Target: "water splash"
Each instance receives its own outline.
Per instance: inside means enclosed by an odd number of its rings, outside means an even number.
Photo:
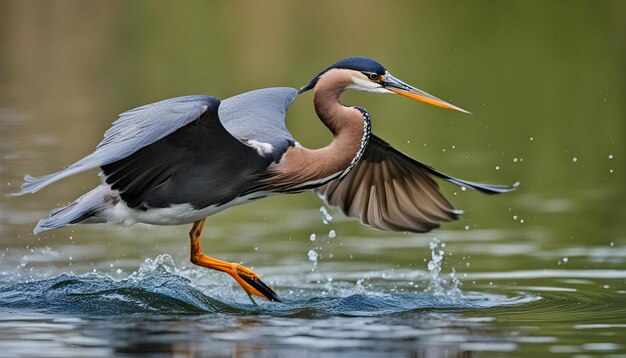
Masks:
[[[252,305],[237,285],[228,280],[236,289],[231,291],[226,283],[221,283],[208,291],[206,281],[193,279],[193,273],[211,276],[211,284],[215,285],[214,276],[202,271],[176,267],[171,255],[160,255],[154,259],[146,259],[137,270],[125,279],[117,280],[99,273],[91,273],[83,275],[63,274],[49,279],[0,285],[0,312],[29,312],[73,314],[92,316],[103,316],[134,314],[138,313],[175,315],[198,314],[267,314],[275,316],[305,317],[370,316],[437,308],[474,309],[524,303],[536,300],[535,296],[510,297],[470,292],[461,296],[458,279],[445,280],[441,278],[441,264],[443,260],[443,250],[437,240],[432,245],[433,260],[432,289],[439,293],[421,292],[380,291],[380,285],[364,284],[364,279],[359,279],[354,283],[326,277],[307,287],[298,279],[294,287],[278,287],[283,303],[259,301],[259,306]],[[310,258],[315,263],[318,253],[311,249]],[[323,279],[324,291],[319,290]]]
[[[456,276],[454,267],[449,275],[449,279],[442,278],[441,275],[442,266],[445,255],[443,248],[445,248],[445,243],[440,242],[440,239],[434,238],[430,243],[431,259],[428,263],[427,267],[431,277],[428,287],[423,292],[431,294],[436,297],[444,297],[453,301],[456,302],[463,299],[463,294],[460,288],[461,284],[460,280]]]
[[[147,259],[139,269],[127,278],[119,281],[97,273],[90,273],[82,275],[62,274],[49,279],[24,282],[0,286],[0,312],[20,310],[27,312],[78,314],[92,316],[143,313],[166,314],[200,314],[210,312],[237,312],[238,306],[208,296],[191,285],[188,279],[171,272],[177,270],[170,255],[161,255],[153,260]]]
[[[5,282],[9,282],[13,283],[25,280],[37,280],[49,277],[54,270],[46,265],[51,261],[58,261],[63,259],[60,253],[47,246],[42,248],[30,248],[29,253],[21,256],[14,266],[6,265],[2,265],[0,272],[0,279]],[[7,249],[0,257],[17,256],[19,252]]]
[[[132,273],[128,278],[134,280],[139,280],[144,279],[149,276],[155,273],[164,274],[171,274],[180,275],[181,273],[176,266],[173,258],[168,254],[160,254],[153,260],[149,258],[144,261],[141,265],[138,270]]]
[[[308,259],[314,264],[311,268],[311,272],[315,272],[317,268],[317,263],[322,257],[319,252],[324,250],[324,240],[322,237],[318,237],[316,233],[312,233],[309,237],[309,241],[313,243],[318,242],[318,245],[311,248],[307,254]],[[333,217],[328,213],[328,209],[324,206],[320,206],[320,212],[322,215],[322,222],[325,226],[329,224],[333,221]],[[331,239],[338,235],[332,228],[328,233],[328,238]],[[332,251],[328,256],[331,258],[333,257]],[[326,244],[330,244],[330,241],[326,239]],[[320,239],[319,241],[316,239]]]
[[[317,252],[313,249],[310,249],[308,253],[308,260],[312,262],[313,262],[313,267],[312,265],[311,271],[315,271],[317,267],[318,259],[319,256]]]
[[[332,222],[333,218],[328,212],[328,211],[325,206],[321,206],[319,210],[322,215],[322,220],[323,224],[327,225],[328,224],[331,222]]]

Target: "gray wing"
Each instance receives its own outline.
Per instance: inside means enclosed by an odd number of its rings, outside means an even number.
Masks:
[[[272,158],[259,155],[256,150],[238,140],[225,129],[218,117],[217,108],[211,108],[197,119],[159,140],[122,159],[101,167],[106,181],[121,197],[129,207],[144,209],[169,207],[174,204],[189,204],[197,210],[213,205],[221,205],[232,200],[241,194],[252,184],[251,179],[266,169],[272,163]]]
[[[129,156],[141,149],[165,137],[197,119],[208,110],[216,111],[221,101],[213,97],[200,95],[173,98],[139,107],[122,113],[109,130],[105,131],[104,138],[93,153],[76,162],[65,169],[55,173],[40,177],[25,176],[25,182],[22,186],[22,190],[14,195],[20,195],[28,193],[33,193],[50,184],[64,178],[83,171],[109,164]]]
[[[295,141],[285,126],[285,116],[288,109],[298,95],[298,91],[294,88],[282,87],[260,89],[248,92],[223,100],[220,105],[218,111],[220,120],[226,129],[235,137],[244,142],[254,141],[271,144],[272,148],[271,154],[275,162],[278,162],[288,147],[294,145]]]
[[[348,216],[360,218],[362,223],[381,230],[419,232],[426,232],[438,227],[440,222],[456,220],[461,211],[455,210],[441,193],[437,184],[430,176],[435,176],[460,186],[471,188],[486,194],[495,194],[514,190],[518,183],[511,186],[482,184],[461,180],[440,172],[402,153],[375,135],[371,135],[367,148],[361,159],[345,178],[334,181],[316,189],[316,191],[329,205],[338,207]]]

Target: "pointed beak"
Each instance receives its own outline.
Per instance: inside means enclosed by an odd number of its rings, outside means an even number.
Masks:
[[[384,81],[381,83],[384,88],[391,92],[440,107],[458,111],[465,113],[472,114],[465,110],[440,99],[423,91],[411,86],[396,78],[387,72],[384,77]]]

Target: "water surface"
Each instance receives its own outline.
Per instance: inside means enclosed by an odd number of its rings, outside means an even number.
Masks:
[[[36,221],[99,183],[95,171],[69,178],[34,195],[15,198],[0,196],[0,350],[8,356],[92,357],[103,356],[377,356],[545,356],[626,355],[626,267],[625,147],[626,89],[625,7],[623,1],[479,2],[449,4],[437,2],[323,2],[212,3],[142,2],[2,1],[0,5],[0,194],[18,190],[23,174],[40,175],[53,172],[89,153],[118,113],[142,104],[174,96],[205,93],[223,98],[259,87],[278,86],[300,87],[325,66],[345,56],[366,55],[383,62],[395,76],[474,113],[471,117],[391,96],[348,92],[342,101],[369,109],[373,131],[405,152],[445,172],[469,180],[523,184],[516,192],[491,198],[442,183],[442,190],[455,206],[466,211],[462,219],[429,234],[386,233],[366,228],[321,204],[313,194],[275,197],[232,209],[208,219],[203,236],[203,250],[209,255],[251,266],[283,298],[283,303],[252,302],[230,277],[189,264],[187,227],[154,227],[138,225],[128,229],[99,225],[66,228],[32,236]],[[310,147],[325,145],[331,137],[315,116],[308,93],[292,106],[286,122],[297,140]]]

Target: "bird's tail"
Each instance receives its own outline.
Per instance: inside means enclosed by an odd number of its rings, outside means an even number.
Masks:
[[[50,213],[48,219],[41,219],[33,231],[36,235],[43,231],[49,230],[79,223],[87,220],[91,223],[104,222],[104,220],[93,217],[96,213],[111,205],[105,201],[105,192],[106,188],[103,186],[99,186],[79,198],[72,203],[64,207],[53,209]]]

